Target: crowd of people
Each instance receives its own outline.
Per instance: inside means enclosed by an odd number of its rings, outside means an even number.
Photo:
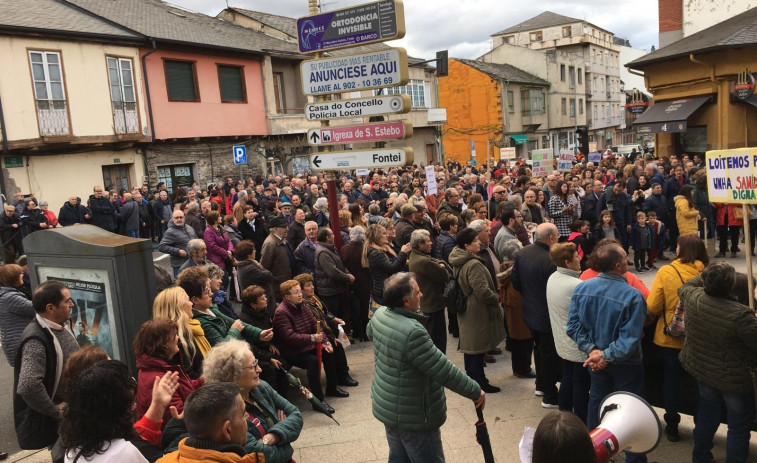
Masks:
[[[616,389],[644,395],[642,329],[655,323],[654,343],[664,357],[665,434],[670,441],[679,441],[678,384],[694,377],[700,394],[693,461],[708,462],[722,400],[729,415],[728,454],[746,456],[754,407],[749,368],[757,365],[757,321],[741,302],[721,302],[738,291],[732,266],[709,260],[703,238],[720,238],[718,258],[737,257],[744,219],[754,225],[745,240],[747,252],[754,252],[757,208],[744,218],[740,204],[709,203],[702,155],[654,158],[635,155],[574,164],[570,171],[535,175],[523,159],[479,167],[454,161],[433,167],[437,191],[428,191],[425,168],[374,169],[367,177],[343,173],[337,179],[338,223],[332,224],[327,197],[328,184],[322,175],[280,175],[169,190],[164,184],[118,192],[95,186],[86,206],[74,194],[56,217],[32,197],[7,205],[0,225],[7,263],[0,268],[0,325],[5,356],[15,369],[14,406],[19,441],[24,449],[59,445],[66,461],[136,454],[148,461],[200,460],[206,452],[233,452],[240,461],[289,461],[303,422],[301,412],[288,401],[287,370],[293,366],[306,370],[309,389],[330,413],[336,410],[326,399],[350,396],[342,387],[355,387],[342,339],[374,342],[373,412],[386,427],[390,453],[401,461],[443,461],[439,428],[444,421],[444,386],[484,406],[486,394],[502,391],[485,374],[503,348],[511,352],[513,377],[533,381],[542,407],[574,413],[588,430],[597,425],[601,400]],[[173,273],[156,271],[158,290],[151,319],[142,325],[132,344],[139,372],[136,382],[106,385],[127,367],[77,343],[69,328],[70,296],[62,283],[44,282],[32,295],[23,290],[25,269],[12,263],[23,251],[19,237],[39,229],[90,223],[111,232],[154,240],[160,252],[169,255]],[[686,305],[686,341],[667,331],[680,300]],[[465,358],[462,372],[445,357],[450,334]],[[636,275],[657,269],[654,283],[649,290]],[[443,288],[458,292],[463,301],[452,310]],[[421,460],[409,444],[411,438],[424,440]],[[115,391],[118,400],[95,396],[97,388]],[[92,411],[104,400],[113,415]],[[646,456],[627,453],[627,461],[646,461]]]

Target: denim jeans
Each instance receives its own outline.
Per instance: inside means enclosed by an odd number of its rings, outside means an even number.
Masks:
[[[644,372],[642,364],[609,364],[605,369],[595,372],[590,370],[591,384],[587,421],[587,426],[590,431],[599,425],[599,407],[606,396],[613,392],[618,391],[630,392],[643,397],[644,383]],[[645,463],[647,459],[645,454],[626,452],[626,463]]]
[[[569,411],[575,413],[585,424],[587,421],[587,413],[589,397],[590,383],[590,378],[588,368],[584,367],[582,363],[573,362],[562,359],[562,369],[563,375],[559,390],[559,409],[562,411]]]
[[[126,236],[134,238],[140,238],[139,234],[139,230],[134,230],[128,231],[127,229],[126,234]]]
[[[662,351],[663,369],[663,399],[665,411],[664,420],[667,425],[678,425],[680,421],[680,414],[678,413],[679,401],[679,382],[681,378],[685,374],[678,358],[681,349],[660,347]]]
[[[724,405],[726,410],[728,426],[726,445],[726,463],[743,463],[747,461],[749,446],[751,424],[755,415],[755,399],[752,393],[744,394],[721,391],[697,381],[698,387],[698,398],[697,411],[694,432],[694,449],[692,453],[692,463],[709,463],[712,459],[713,437],[719,426]]]
[[[420,431],[404,431],[390,427],[385,425],[386,435],[389,447],[389,452],[388,463],[445,463],[442,445],[441,434],[439,429],[432,431],[418,432]]]

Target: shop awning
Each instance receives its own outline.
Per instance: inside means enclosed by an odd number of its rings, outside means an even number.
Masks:
[[[641,134],[648,133],[664,133],[685,132],[687,129],[687,119],[703,105],[711,101],[712,96],[705,96],[655,102],[646,112],[638,117],[632,124],[637,127],[637,133]]]
[[[752,106],[757,107],[757,94],[753,95],[748,99],[741,101],[744,103],[748,104]]]
[[[525,144],[529,142],[529,140],[528,136],[524,135],[511,135],[510,137],[514,142],[517,145]]]

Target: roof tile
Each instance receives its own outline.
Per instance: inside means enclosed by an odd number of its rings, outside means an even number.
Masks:
[[[465,59],[453,58],[457,61],[474,68],[496,79],[505,79],[510,82],[532,84],[550,86],[549,82],[527,72],[508,64],[496,64],[479,61]]]

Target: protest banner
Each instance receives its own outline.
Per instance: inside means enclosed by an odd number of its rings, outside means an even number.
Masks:
[[[710,151],[706,152],[706,167],[708,176],[709,196],[711,202],[757,204],[757,196],[755,192],[757,185],[757,148],[742,148],[742,149]]]
[[[549,149],[531,150],[532,166],[532,177],[538,177],[551,174],[554,170],[554,158],[553,151],[550,147]]]
[[[506,147],[504,148],[500,148],[500,160],[515,160],[516,158],[516,148],[514,147]]]
[[[571,171],[575,157],[573,150],[565,149],[561,149],[559,154],[558,165],[558,171]]]
[[[433,165],[428,165],[430,166],[425,166],[425,170],[427,186],[427,194],[432,195],[437,194],[437,185],[434,167]]]
[[[601,153],[595,152],[590,152],[588,155],[588,162],[592,162],[598,165],[601,161]]]

